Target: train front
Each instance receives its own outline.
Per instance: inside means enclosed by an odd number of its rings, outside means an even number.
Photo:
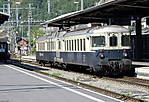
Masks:
[[[130,34],[129,30],[123,27],[119,26],[106,26],[108,27],[103,27],[95,30],[92,32],[94,32],[92,36],[91,37],[91,41],[92,51],[96,51],[94,53],[95,58],[94,60],[95,66],[95,70],[99,70],[97,72],[101,75],[111,76],[123,75],[133,75],[134,73],[134,69],[132,68],[131,53],[130,38]]]

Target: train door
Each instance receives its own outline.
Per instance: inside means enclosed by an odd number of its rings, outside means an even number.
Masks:
[[[60,52],[62,48],[62,42],[60,40],[56,40],[58,41],[55,43],[57,43],[56,50],[56,56],[55,61],[60,62],[62,62],[63,61],[60,55],[61,53]]]

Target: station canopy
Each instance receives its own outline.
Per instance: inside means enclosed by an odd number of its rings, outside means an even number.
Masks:
[[[8,20],[9,16],[10,15],[0,12],[0,24],[2,24],[6,21]]]
[[[42,24],[45,25],[58,27],[62,27],[65,26],[67,27],[79,24],[96,23],[106,23],[122,25],[130,25],[130,21],[133,20],[139,19],[140,18],[149,16],[149,0],[113,0],[110,2],[108,2],[100,5],[94,6],[90,8],[80,11],[78,11],[66,14],[63,15],[47,21]]]

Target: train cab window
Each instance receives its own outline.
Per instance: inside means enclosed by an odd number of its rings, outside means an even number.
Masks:
[[[117,37],[115,36],[111,36],[110,39],[110,46],[117,46]]]
[[[122,46],[130,46],[130,36],[128,35],[122,35],[121,39],[122,41]]]
[[[105,36],[96,36],[92,37],[92,47],[104,47],[105,45]]]

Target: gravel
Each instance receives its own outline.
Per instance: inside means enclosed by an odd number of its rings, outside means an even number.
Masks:
[[[41,67],[43,68],[47,68],[45,69],[49,68],[49,71],[44,71],[44,72],[54,75],[65,78],[69,79],[83,83],[87,84],[100,88],[104,89],[118,93],[122,94],[126,96],[130,96],[136,98],[138,98],[142,100],[147,101],[149,102],[149,89],[141,87],[140,87],[133,85],[122,84],[122,83],[109,80],[104,80],[106,79],[96,77],[92,77],[89,75],[78,73],[66,71],[61,70],[48,67]]]

